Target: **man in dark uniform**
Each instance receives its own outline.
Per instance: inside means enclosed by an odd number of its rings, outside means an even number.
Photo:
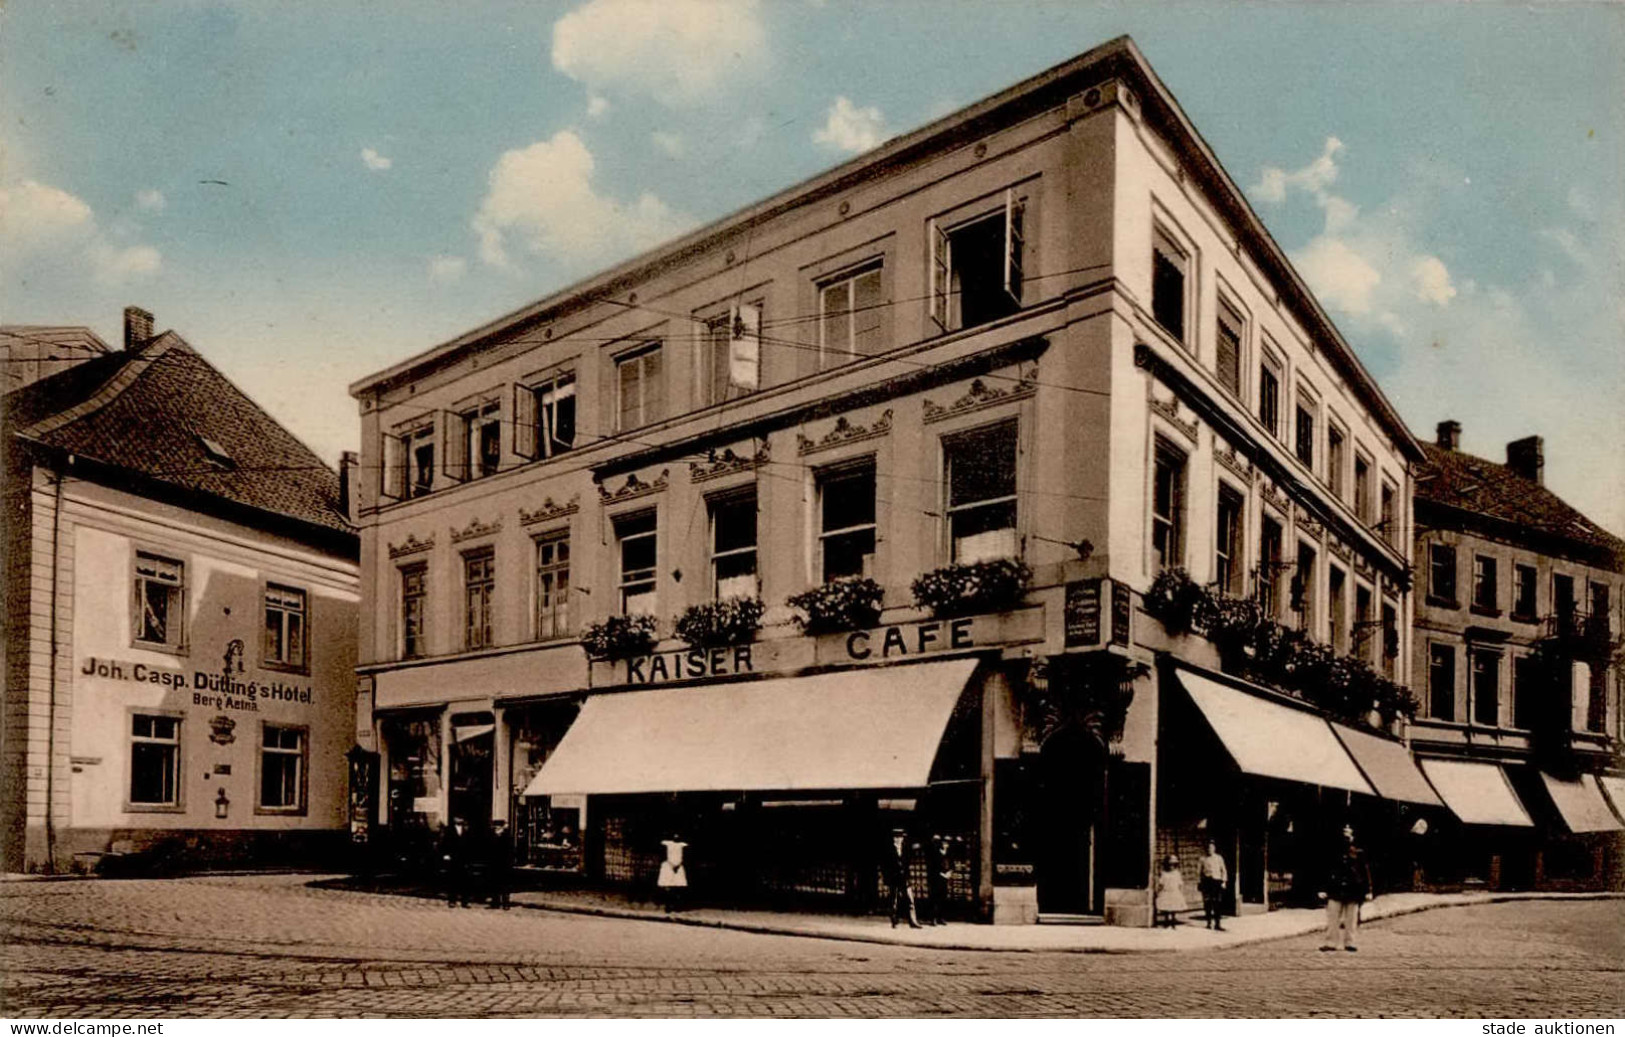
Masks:
[[[514,854],[514,842],[505,819],[499,819],[493,821],[486,845],[485,873],[487,882],[490,908],[508,910],[511,906],[511,883]]]
[[[442,830],[440,845],[441,866],[448,907],[454,908],[460,905],[465,908],[469,907],[469,871],[472,837],[463,818],[455,817],[451,824]]]
[[[906,917],[911,928],[921,928],[916,911],[915,895],[911,885],[908,860],[908,836],[905,829],[899,828],[894,830],[883,858],[884,877],[890,892],[890,911],[891,923],[894,928],[901,917]]]
[[[1340,941],[1346,951],[1354,952],[1361,905],[1372,897],[1372,886],[1369,868],[1363,852],[1355,843],[1353,828],[1344,826],[1340,852],[1327,874],[1325,889],[1318,895],[1327,902],[1327,926],[1320,951],[1335,951]]]
[[[951,865],[948,858],[947,838],[939,833],[931,835],[924,846],[927,871],[928,899],[930,910],[929,925],[947,925],[945,909],[947,905],[949,880],[951,876]]]

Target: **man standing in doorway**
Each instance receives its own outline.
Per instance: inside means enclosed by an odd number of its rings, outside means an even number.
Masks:
[[[1320,951],[1335,951],[1340,941],[1345,951],[1357,951],[1355,943],[1361,905],[1371,898],[1371,878],[1365,856],[1355,842],[1353,828],[1345,826],[1342,833],[1341,852],[1328,872],[1325,890],[1318,895],[1327,902],[1327,926]]]

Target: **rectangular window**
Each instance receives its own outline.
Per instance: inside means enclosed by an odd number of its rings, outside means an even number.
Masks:
[[[1011,189],[1006,191],[1003,207],[947,228],[933,220],[929,229],[932,251],[932,317],[946,330],[978,326],[1016,312],[1022,304],[1023,282],[1025,201]]]
[[[836,579],[872,576],[876,546],[876,477],[873,461],[856,466],[841,468],[821,475],[818,479],[820,568],[822,580],[826,583]]]
[[[481,478],[495,474],[499,469],[501,457],[501,425],[500,402],[490,401],[473,410],[461,414],[463,428],[461,434],[467,450],[466,470],[471,478]]]
[[[1154,318],[1168,333],[1181,342],[1185,340],[1186,285],[1189,269],[1189,255],[1164,231],[1159,227],[1153,231],[1153,257],[1152,312]]]
[[[1433,544],[1429,546],[1429,581],[1428,596],[1431,603],[1453,608],[1457,606],[1457,551],[1453,545]]]
[[[129,801],[132,806],[153,807],[179,807],[180,731],[181,721],[178,717],[135,713],[132,717]]]
[[[615,520],[614,524],[619,560],[619,575],[618,579],[620,608],[624,615],[654,615],[657,605],[657,514],[649,511]]]
[[[464,555],[465,581],[465,648],[472,651],[493,646],[492,627],[492,602],[495,582],[494,553],[490,548]]]
[[[1334,424],[1328,424],[1328,443],[1326,481],[1334,496],[1346,500],[1345,472],[1346,456],[1346,436],[1342,429]]]
[[[1590,614],[1589,618],[1590,630],[1597,632],[1597,636],[1604,637],[1611,636],[1611,613],[1609,586],[1604,583],[1594,581],[1589,584],[1590,602]]]
[[[1385,481],[1381,486],[1379,521],[1383,538],[1390,544],[1396,544],[1400,534],[1396,507],[1397,489]]]
[[[1473,722],[1481,726],[1494,727],[1499,726],[1499,673],[1500,653],[1492,651],[1475,649],[1472,654]]]
[[[1241,389],[1241,368],[1243,348],[1244,322],[1239,312],[1221,299],[1219,303],[1216,336],[1215,373],[1220,384],[1233,395],[1240,397]]]
[[[1259,558],[1258,565],[1258,592],[1266,617],[1273,619],[1280,615],[1279,582],[1282,565],[1283,534],[1281,524],[1265,516],[1261,522]]]
[[[1335,652],[1344,653],[1348,648],[1348,629],[1345,599],[1346,583],[1346,576],[1343,570],[1337,566],[1331,565],[1328,574],[1328,597],[1330,628],[1330,642]]]
[[[1513,726],[1527,731],[1534,726],[1540,693],[1539,670],[1533,657],[1525,655],[1513,658]]]
[[[1431,644],[1429,648],[1429,716],[1434,719],[1450,722],[1455,722],[1456,651],[1453,645]]]
[[[874,355],[881,350],[882,269],[877,266],[844,275],[819,287],[819,363],[821,369],[842,364],[857,356]]]
[[[402,649],[403,659],[422,658],[426,653],[426,564],[420,563],[400,569]]]
[[[1476,555],[1474,559],[1473,607],[1481,611],[1494,611],[1498,610],[1497,585],[1497,562],[1493,557]]]
[[[1280,415],[1280,398],[1282,377],[1279,365],[1271,358],[1266,357],[1260,367],[1260,381],[1258,415],[1260,423],[1274,436],[1281,436]]]
[[[542,535],[536,541],[536,595],[535,638],[541,640],[564,636],[571,632],[570,611],[570,537],[567,529]]]
[[[1298,459],[1312,471],[1314,466],[1315,444],[1315,415],[1313,407],[1301,398],[1296,408],[1295,421],[1295,452]]]
[[[1242,594],[1243,534],[1244,497],[1227,485],[1221,484],[1219,488],[1216,521],[1216,542],[1215,577],[1220,590],[1233,596]]]
[[[271,667],[302,669],[306,666],[306,593],[301,590],[271,584],[267,586],[264,611],[265,629],[264,664]]]
[[[184,563],[139,551],[135,560],[134,592],[135,596],[135,614],[133,626],[136,643],[179,648],[183,645],[185,600],[184,589]]]
[[[1380,642],[1374,631],[1376,626],[1372,613],[1373,598],[1371,589],[1356,583],[1355,594],[1355,620],[1352,636],[1352,654],[1368,663],[1372,661],[1371,646]]]
[[[307,740],[305,728],[264,724],[260,752],[260,784],[258,808],[263,811],[300,812],[304,807]]]
[[[1514,616],[1521,619],[1532,620],[1537,617],[1537,570],[1534,566],[1524,565],[1515,565],[1514,573],[1515,577],[1513,612]]]
[[[943,440],[947,490],[947,517],[952,562],[969,563],[1017,556],[1017,423],[1006,422]]]
[[[433,425],[426,425],[415,430],[404,437],[407,446],[408,492],[411,497],[425,496],[432,490],[435,468],[435,437]]]
[[[709,500],[711,543],[712,592],[716,601],[734,597],[756,597],[758,593],[758,520],[757,499],[754,488],[747,493],[727,495]]]
[[[1382,651],[1382,674],[1391,680],[1397,678],[1397,664],[1400,651],[1400,634],[1397,623],[1397,614],[1394,607],[1384,604],[1381,611]]]
[[[662,348],[657,346],[617,359],[617,431],[627,431],[661,420],[665,414]]]
[[[537,384],[518,386],[515,396],[515,452],[526,458],[551,458],[573,449],[576,437],[577,401],[577,381],[573,373],[563,373]]]
[[[1299,543],[1293,580],[1293,611],[1298,614],[1300,629],[1310,632],[1311,636],[1315,633],[1316,575],[1317,552],[1307,544]]]
[[[1606,729],[1607,689],[1609,666],[1594,663],[1588,666],[1589,678],[1586,729],[1591,732],[1600,733]]]
[[[1372,498],[1371,489],[1371,464],[1365,457],[1356,453],[1354,464],[1354,509],[1357,517],[1361,522],[1369,524],[1374,520],[1371,511]]]
[[[1159,438],[1156,442],[1153,475],[1151,524],[1154,568],[1158,571],[1179,567],[1183,564],[1184,504],[1186,469],[1186,454]]]
[[[1571,621],[1577,609],[1574,578],[1565,574],[1553,574],[1553,603],[1554,611],[1560,621]]]
[[[738,305],[705,321],[700,349],[701,381],[699,397],[701,404],[707,406],[738,398],[758,389],[760,356],[761,302]]]

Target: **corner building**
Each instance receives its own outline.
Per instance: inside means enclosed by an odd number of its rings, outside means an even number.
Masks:
[[[1159,572],[1176,569],[1241,599],[1263,593],[1273,614],[1325,642],[1389,631],[1381,664],[1403,682],[1409,624],[1409,465],[1419,448],[1131,40],[1109,43],[720,221],[356,383],[368,484],[360,498],[363,598],[358,701],[371,710],[379,827],[408,848],[454,816],[513,819],[523,864],[613,883],[651,884],[665,837],[683,835],[698,896],[827,899],[861,909],[885,898],[876,864],[892,830],[947,837],[952,911],[1001,924],[1059,915],[1149,925],[1155,856],[1221,835],[1243,909],[1264,908],[1284,867],[1269,824],[1376,797],[1314,706],[1226,674],[1205,637],[1168,631],[1142,605]],[[762,627],[747,644],[696,649],[677,637],[674,616],[738,595],[762,599]],[[882,589],[878,615],[845,614],[858,628],[804,634],[788,598],[869,578]],[[1303,753],[1281,765],[1216,728],[1239,709],[1272,729],[1331,741],[1331,765]],[[590,625],[637,613],[657,619],[659,644],[626,659],[591,660],[580,641]],[[945,602],[929,592],[1003,558],[1022,563],[1031,576],[1015,594]]]

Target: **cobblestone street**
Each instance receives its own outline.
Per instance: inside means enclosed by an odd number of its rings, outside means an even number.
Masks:
[[[526,911],[451,910],[436,902],[306,887],[304,877],[253,876],[153,881],[13,882],[0,886],[0,1009],[17,1017],[506,1016],[1187,1016],[1496,1016],[1617,1017],[1625,1015],[1625,902],[1525,902],[1428,911],[1364,928],[1360,953],[1317,954],[1317,938],[1302,937],[1222,951],[1154,954],[1088,954],[934,951]]]

